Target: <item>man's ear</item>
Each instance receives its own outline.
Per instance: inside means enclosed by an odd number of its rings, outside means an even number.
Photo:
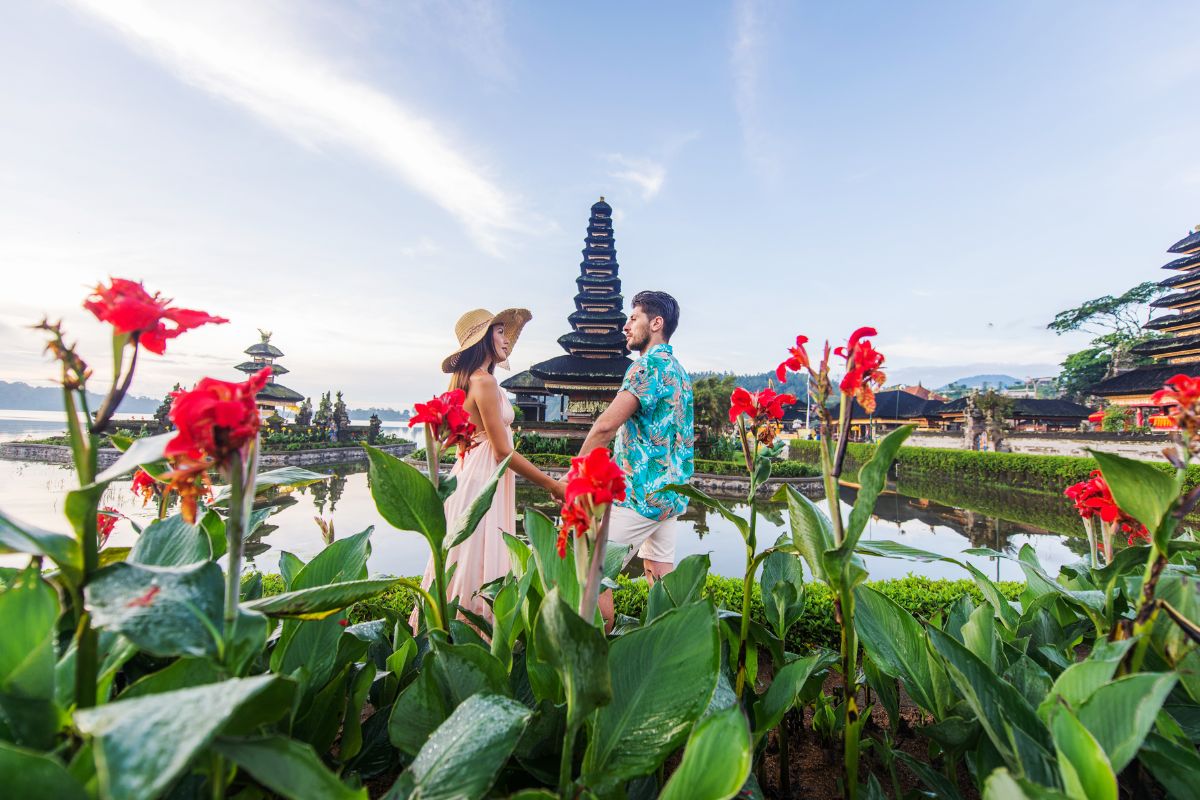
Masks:
[[[657,316],[650,320],[649,326],[652,332],[661,332],[665,324],[664,318],[661,316]]]

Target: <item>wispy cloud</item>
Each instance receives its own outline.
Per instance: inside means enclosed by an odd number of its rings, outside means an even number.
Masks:
[[[471,157],[435,122],[368,83],[345,74],[344,61],[325,55],[297,25],[296,5],[226,2],[185,3],[143,0],[73,0],[77,6],[115,29],[135,46],[156,58],[183,80],[239,106],[309,147],[341,146],[378,163],[457,218],[480,247],[496,255],[507,236],[539,230],[544,224],[526,209],[518,208],[520,200],[492,180],[484,166]]]
[[[647,158],[631,158],[618,154],[611,154],[608,158],[616,169],[609,173],[610,177],[630,182],[641,191],[643,200],[649,200],[659,193],[666,179],[666,169],[664,165]]]
[[[774,143],[762,120],[762,77],[766,62],[765,8],[762,0],[736,0],[734,6],[735,33],[730,57],[734,90],[734,101],[741,129],[746,156],[758,173],[764,177],[775,176],[778,159]]]

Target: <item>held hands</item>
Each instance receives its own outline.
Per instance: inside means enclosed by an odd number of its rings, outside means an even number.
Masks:
[[[554,480],[548,488],[551,493],[558,502],[562,502],[565,496],[565,492],[567,484],[564,478],[558,480]]]

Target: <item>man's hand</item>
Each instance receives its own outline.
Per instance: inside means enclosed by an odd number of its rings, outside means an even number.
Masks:
[[[565,478],[562,478],[555,481],[550,490],[555,499],[561,503],[564,498],[567,485]]]

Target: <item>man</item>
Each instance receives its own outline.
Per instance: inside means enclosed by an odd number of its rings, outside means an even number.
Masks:
[[[627,497],[610,510],[609,541],[631,547],[629,558],[636,552],[642,559],[650,583],[673,570],[675,554],[676,518],[686,510],[687,498],[675,492],[661,491],[668,484],[688,482],[693,474],[694,427],[692,381],[674,355],[669,341],[677,326],[680,308],[674,298],[661,291],[642,291],[633,298],[631,314],[623,330],[628,349],[641,355],[627,370],[619,393],[592,426],[579,453],[585,455],[596,447],[606,447],[615,435],[614,460],[625,472]],[[614,615],[611,591],[600,596],[600,607],[607,625],[611,627]]]

